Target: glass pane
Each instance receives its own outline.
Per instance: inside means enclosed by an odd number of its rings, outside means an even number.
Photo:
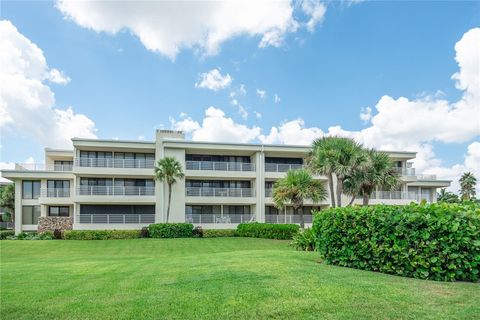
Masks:
[[[38,219],[40,216],[40,206],[33,206],[33,224],[38,224]]]
[[[33,224],[33,216],[32,218],[33,207],[31,206],[23,206],[22,209],[22,224]]]
[[[23,181],[22,189],[23,198],[26,199],[32,199],[33,194],[32,193],[32,181]]]
[[[40,196],[40,181],[33,181],[33,198],[36,199]]]

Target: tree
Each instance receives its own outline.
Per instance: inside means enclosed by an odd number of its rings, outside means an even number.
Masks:
[[[471,200],[475,199],[476,193],[476,189],[475,191],[477,181],[473,173],[469,172],[467,172],[463,174],[459,180],[460,186],[460,196],[462,200]]]
[[[307,170],[303,169],[296,170],[289,170],[284,178],[277,180],[272,191],[272,197],[276,208],[281,209],[285,208],[286,205],[291,205],[296,212],[300,215],[300,224],[303,229],[304,227],[303,207],[305,199],[311,199],[313,203],[316,203],[327,198],[327,192],[324,183],[319,180],[315,180]]]
[[[455,203],[459,202],[459,199],[457,195],[452,192],[446,191],[446,188],[442,188],[437,194],[437,200],[438,202]]]
[[[7,185],[2,187],[0,190],[0,207],[3,207],[6,213],[8,213],[13,221],[14,221],[15,199],[15,188],[13,183]]]
[[[385,153],[371,149],[363,151],[365,157],[365,161],[362,165],[355,168],[345,179],[345,192],[353,196],[349,205],[351,205],[357,196],[361,195],[363,199],[363,205],[365,206],[369,204],[371,193],[378,188],[387,191],[395,190],[400,185],[401,181],[398,172],[394,169],[393,164],[389,156]]]
[[[351,139],[340,137],[324,137],[314,141],[312,147],[307,156],[307,163],[310,170],[316,174],[323,174],[327,176],[330,191],[330,195],[332,207],[336,206],[341,207],[342,205],[341,199],[343,191],[343,185],[347,177],[360,166],[365,162],[364,154],[362,151],[362,146]],[[336,191],[336,205],[335,202],[335,193],[333,185],[334,174],[337,180]]]
[[[155,175],[155,179],[159,181],[166,182],[168,187],[168,198],[167,213],[166,222],[168,223],[170,211],[172,190],[172,186],[177,182],[177,179],[183,179],[184,177],[182,166],[179,161],[172,157],[166,157],[158,161],[154,169]]]

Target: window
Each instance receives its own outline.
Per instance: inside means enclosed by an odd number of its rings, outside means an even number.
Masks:
[[[69,215],[69,207],[67,206],[50,206],[49,209],[48,214],[49,216],[68,217]]]
[[[191,154],[187,154],[186,157],[186,161],[197,161],[218,162],[233,162],[246,163],[250,163],[252,159],[248,156],[234,156],[212,155],[203,155]]]
[[[250,214],[250,206],[229,205],[225,205],[223,209],[224,209],[223,212],[225,214]]]
[[[299,164],[299,165],[303,164],[303,159],[301,158],[292,158],[274,157],[266,157],[265,159],[265,163],[284,164]]]
[[[22,182],[22,198],[25,199],[37,199],[40,195],[40,181],[30,181],[26,180]]]
[[[40,216],[40,206],[23,206],[22,209],[22,224],[27,225],[33,225],[38,224],[38,219]]]
[[[68,180],[48,180],[47,183],[47,188],[49,189],[53,188],[60,189],[69,189],[70,187],[70,181]]]
[[[186,205],[185,210],[186,208],[186,214],[218,214],[218,216],[221,212],[221,209],[219,205],[211,206],[213,205]]]

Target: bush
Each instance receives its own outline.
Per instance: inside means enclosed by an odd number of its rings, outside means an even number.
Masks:
[[[438,203],[425,205],[412,204],[405,206],[394,206],[378,205],[374,206],[337,208],[321,211],[315,215],[313,228],[318,240],[318,250],[328,263],[349,267],[417,278],[436,280],[455,280],[478,281],[480,270],[480,206],[475,204],[457,204]]]
[[[295,224],[279,224],[257,223],[246,223],[242,224],[239,224],[236,231],[236,235],[242,237],[250,237],[261,238],[278,239],[287,240],[292,239],[294,235],[298,233],[299,226]]]
[[[102,240],[125,239],[131,239],[140,238],[141,233],[140,230],[65,230],[64,233],[64,240]]]
[[[63,239],[62,231],[59,229],[55,229],[53,233],[53,238],[59,240],[59,239]]]
[[[143,238],[148,238],[149,236],[149,234],[148,227],[142,227],[141,231],[140,232],[140,237]]]
[[[316,236],[312,229],[308,228],[307,229],[301,230],[295,235],[293,236],[293,240],[291,243],[292,247],[293,245],[297,250],[308,251],[316,251],[316,243],[317,241]]]
[[[0,230],[0,240],[1,240],[7,239],[7,237],[12,236],[14,236],[15,232],[12,230]]]
[[[226,237],[235,237],[236,235],[236,230],[234,229],[208,229],[203,231],[203,237],[206,238]]]
[[[198,226],[193,229],[193,237],[202,238],[204,235],[204,231],[202,227],[200,226]]]
[[[151,238],[184,238],[193,237],[193,224],[185,223],[159,223],[157,224],[151,224],[149,227],[149,234]]]
[[[48,240],[57,239],[54,234],[55,233],[50,231],[46,231],[38,235],[38,239],[41,240]]]

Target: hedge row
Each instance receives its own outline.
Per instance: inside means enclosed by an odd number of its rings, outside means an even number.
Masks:
[[[193,237],[193,224],[187,223],[159,223],[157,224],[152,224],[148,226],[149,237],[154,238],[186,238]]]
[[[294,235],[298,233],[299,226],[295,224],[279,224],[257,223],[246,223],[242,224],[239,224],[237,228],[236,235],[242,237],[247,237],[264,238],[275,239],[288,240],[292,239]]]
[[[425,279],[454,281],[453,280],[475,281],[479,280],[480,266],[480,206],[473,204],[455,204],[438,203],[425,205],[412,204],[405,206],[394,206],[378,205],[374,206],[337,208],[321,211],[315,215],[313,228],[318,240],[317,248],[328,263],[337,265],[398,275]]]
[[[0,230],[0,240],[8,239],[6,238],[9,237],[14,236],[15,232],[12,230]]]
[[[64,240],[100,240],[123,239],[132,239],[141,237],[141,230],[65,230],[64,233]]]
[[[226,237],[235,237],[236,235],[236,230],[234,229],[204,229],[203,232],[203,237],[206,238]]]

